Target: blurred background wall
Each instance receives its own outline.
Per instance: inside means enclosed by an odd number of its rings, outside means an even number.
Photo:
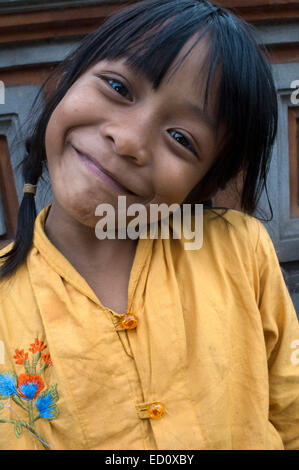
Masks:
[[[43,0],[0,0],[0,247],[13,239],[16,228],[18,206],[22,198],[23,181],[17,167],[24,155],[24,141],[26,122],[31,105],[41,85],[53,68],[75,47],[85,35],[99,27],[107,16],[137,1],[107,0],[54,0],[50,2]],[[299,314],[299,1],[291,0],[217,0],[213,2],[231,10],[254,26],[258,41],[267,44],[276,85],[279,105],[279,128],[269,176],[269,196],[274,214],[273,220],[265,225],[270,234],[276,248],[284,276],[298,314]],[[214,204],[239,209],[239,202],[234,184],[217,194]],[[46,182],[40,182],[36,196],[38,211],[51,200],[51,191],[45,192]],[[263,194],[257,216],[266,217],[270,215],[266,195]]]

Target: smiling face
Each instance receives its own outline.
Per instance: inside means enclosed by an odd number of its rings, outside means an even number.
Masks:
[[[95,215],[95,208],[101,203],[109,203],[116,207],[118,195],[127,195],[127,206],[133,203],[140,203],[144,205],[181,203],[212,166],[216,158],[221,135],[216,133],[214,126],[215,113],[211,107],[208,116],[202,112],[206,79],[201,69],[210,45],[205,37],[194,48],[176,72],[169,78],[171,70],[156,91],[148,80],[138,75],[125,64],[125,59],[103,60],[92,66],[73,84],[52,114],[46,130],[45,142],[48,165],[54,196],[53,205],[58,204],[61,209],[78,222],[93,228],[99,219]],[[179,55],[178,59],[193,45],[194,40],[185,44]]]

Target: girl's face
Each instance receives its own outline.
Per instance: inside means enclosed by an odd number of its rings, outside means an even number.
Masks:
[[[131,203],[139,203],[144,205],[181,203],[214,163],[218,146],[212,113],[208,116],[201,110],[204,100],[205,75],[198,73],[208,50],[208,42],[203,38],[167,83],[166,76],[156,92],[148,80],[135,74],[122,60],[103,60],[94,65],[78,78],[55,109],[47,125],[45,141],[48,165],[54,196],[53,204],[58,204],[67,214],[86,226],[94,227],[99,219],[95,215],[95,207],[101,203],[110,203],[117,209],[118,195],[125,195],[127,208]],[[180,53],[179,59],[189,48],[193,41],[186,44]]]

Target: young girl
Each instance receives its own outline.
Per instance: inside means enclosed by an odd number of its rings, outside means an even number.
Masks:
[[[252,216],[265,183],[277,125],[276,93],[269,67],[247,24],[227,11],[204,0],[147,0],[138,2],[107,20],[98,30],[88,36],[51,76],[53,88],[27,142],[27,154],[24,160],[24,196],[19,211],[16,240],[1,251],[2,270],[0,288],[0,449],[299,449],[299,324],[281,273],[274,247],[262,223]],[[95,234],[97,205],[105,203],[116,209],[119,196],[126,196],[127,206],[140,203],[149,216],[152,204],[198,204],[208,199],[242,172],[241,211],[205,208],[203,212],[203,244],[200,249],[185,250],[186,238],[110,238],[99,240]],[[53,201],[36,216],[34,192],[46,164],[53,188]]]

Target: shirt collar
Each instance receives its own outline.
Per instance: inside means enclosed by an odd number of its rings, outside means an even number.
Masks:
[[[104,307],[88,283],[60,251],[55,247],[47,236],[44,229],[46,219],[49,213],[52,204],[50,204],[43,208],[37,216],[35,222],[33,241],[34,246],[51,267],[51,268],[85,295],[102,307]],[[149,238],[143,239],[139,239],[138,242],[132,267],[128,289],[128,301],[129,307],[132,302],[138,279],[147,259],[150,255],[153,248],[153,240]]]

